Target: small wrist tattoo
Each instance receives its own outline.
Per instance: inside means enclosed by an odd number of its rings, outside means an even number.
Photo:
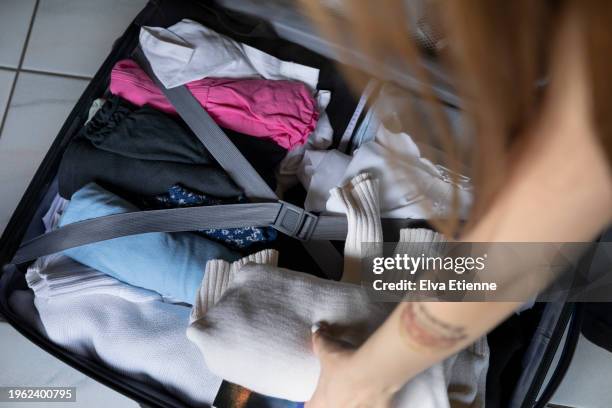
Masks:
[[[461,341],[467,338],[467,334],[464,327],[445,322],[433,316],[427,309],[424,303],[417,303],[407,302],[402,305],[402,309],[400,315],[400,329],[403,335],[407,336],[410,342],[422,348],[437,349],[446,349],[454,346]]]

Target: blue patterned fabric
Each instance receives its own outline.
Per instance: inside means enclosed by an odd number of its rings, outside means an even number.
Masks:
[[[151,209],[162,209],[184,207],[217,205],[241,203],[247,202],[246,197],[242,196],[235,199],[223,199],[211,196],[190,190],[180,185],[174,185],[165,193],[151,197],[143,198],[142,202],[145,207]],[[277,231],[270,227],[244,227],[242,228],[214,229],[207,229],[199,232],[203,234],[208,238],[224,244],[234,249],[238,249],[242,250],[247,249],[256,244],[261,244],[273,241],[277,238]]]
[[[171,233],[155,232],[122,237],[80,246],[66,250],[64,254],[81,263],[131,285],[155,291],[163,296],[176,301],[192,304],[201,285],[206,263],[212,259],[223,259],[230,262],[240,258],[240,254],[219,243],[193,233]],[[109,215],[133,212],[138,210],[136,206],[94,183],[90,183],[76,192],[61,217],[59,225],[63,226],[80,221]]]

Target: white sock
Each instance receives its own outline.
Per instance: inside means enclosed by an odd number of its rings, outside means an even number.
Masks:
[[[444,235],[432,230],[424,228],[406,228],[400,230],[398,246],[399,248],[403,244],[411,244],[413,249],[418,249],[421,251],[413,251],[414,254],[419,255],[423,253],[427,256],[435,256],[443,253],[448,241]],[[421,243],[419,247],[414,245]]]
[[[341,202],[347,216],[348,229],[344,252],[344,269],[342,281],[349,282],[361,282],[360,274],[362,254],[361,243],[381,243],[383,238],[378,195],[378,182],[370,173],[361,173],[344,186],[332,189],[329,193]]]
[[[211,308],[220,298],[229,285],[231,277],[234,271],[238,271],[242,266],[248,263],[265,264],[276,266],[278,263],[278,251],[271,249],[266,249],[252,254],[230,263],[224,260],[218,259],[207,261],[204,277],[193,306],[190,317],[190,324],[204,316],[209,308]]]
[[[408,254],[412,256],[418,256],[423,255],[427,257],[432,257],[439,256],[444,253],[447,240],[442,234],[432,230],[424,228],[406,228],[399,231],[399,240],[395,248],[395,254]],[[398,271],[389,271],[385,274],[390,281],[398,281],[405,278],[404,271],[396,270]]]

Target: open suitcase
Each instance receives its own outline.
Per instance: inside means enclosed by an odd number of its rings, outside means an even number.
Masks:
[[[351,132],[362,116],[363,101],[355,100],[333,62],[339,47],[318,36],[287,2],[258,3],[245,0],[222,0],[215,2],[196,0],[152,0],[115,43],[111,52],[75,106],[34,177],[0,240],[0,311],[11,325],[37,345],[83,373],[146,406],[157,407],[186,407],[180,398],[150,384],[114,371],[100,362],[74,354],[55,344],[34,328],[25,323],[20,311],[12,308],[8,301],[13,292],[27,288],[23,274],[28,263],[11,263],[21,244],[41,234],[40,219],[55,192],[53,182],[63,153],[70,141],[83,126],[91,103],[106,92],[110,71],[117,61],[131,56],[138,44],[138,34],[142,25],[167,27],[184,18],[190,18],[220,33],[260,49],[281,59],[298,62],[321,69],[320,88],[332,90],[333,98],[327,110],[334,132],[334,145],[350,140]],[[550,398],[566,369],[579,335],[582,307],[559,299],[556,303],[536,303],[534,307],[510,318],[487,336],[492,353],[487,381],[487,406],[542,407]],[[288,233],[277,243],[289,257],[280,259],[280,265],[325,276],[325,272],[292,235],[299,235],[304,229],[308,234],[308,217],[287,203],[287,214],[300,218],[299,229],[279,225],[279,231]],[[433,60],[427,67],[436,79],[435,92],[444,103],[457,107],[459,102]],[[213,405],[220,407],[233,407],[231,385],[224,383]],[[414,80],[399,71],[393,78],[383,78],[409,88],[414,85]],[[367,58],[361,57],[357,68],[368,72]],[[555,369],[550,368],[557,350],[563,350]],[[508,337],[521,338],[521,342],[508,346]],[[299,206],[303,192],[297,191],[295,201]],[[29,226],[24,220],[32,220]],[[259,406],[254,402],[250,406]]]

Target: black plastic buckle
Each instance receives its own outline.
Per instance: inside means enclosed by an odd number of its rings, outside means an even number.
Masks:
[[[275,221],[272,225],[275,229],[287,235],[300,240],[309,240],[315,228],[318,221],[318,216],[306,211],[302,208],[287,202],[279,200],[281,207]]]

